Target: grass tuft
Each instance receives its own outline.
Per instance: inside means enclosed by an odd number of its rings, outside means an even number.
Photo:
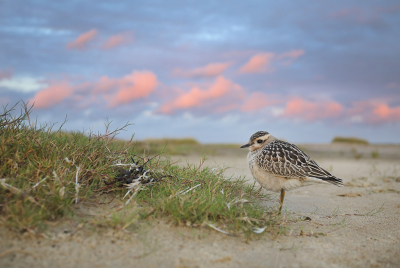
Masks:
[[[261,206],[260,201],[269,199],[269,197],[261,193],[261,189],[246,183],[244,178],[223,178],[224,170],[220,168],[202,168],[202,164],[197,167],[193,165],[188,165],[183,168],[172,165],[167,161],[166,165],[162,168],[165,173],[171,175],[160,183],[140,192],[137,197],[137,202],[153,208],[151,214],[155,217],[167,217],[179,226],[189,226],[196,227],[208,225],[211,223],[217,223],[219,227],[229,232],[234,233],[240,232],[248,233],[256,228],[263,227],[267,225],[273,225],[272,211],[268,210]],[[146,213],[141,217],[147,217]]]
[[[70,215],[72,211],[72,205],[75,200],[83,200],[91,197],[94,191],[102,186],[103,179],[108,176],[112,176],[115,172],[110,164],[124,155],[123,151],[111,152],[108,147],[112,141],[109,137],[117,134],[120,129],[114,132],[103,135],[92,135],[87,136],[78,132],[74,132],[66,134],[61,132],[61,128],[53,132],[54,125],[43,125],[39,127],[35,124],[25,124],[25,120],[29,119],[29,113],[32,107],[28,108],[24,103],[22,115],[14,118],[11,114],[15,107],[9,108],[5,107],[0,119],[0,175],[3,187],[0,187],[0,205],[1,221],[19,229],[29,229],[39,227],[47,220],[54,220],[66,215]],[[78,194],[76,180],[80,185]]]

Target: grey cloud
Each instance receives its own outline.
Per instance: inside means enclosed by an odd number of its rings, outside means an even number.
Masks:
[[[182,86],[189,81],[194,82],[212,81],[204,78],[186,79],[172,77],[171,72],[174,68],[193,69],[215,62],[235,61],[233,65],[223,73],[225,77],[240,85],[248,92],[258,91],[285,96],[300,96],[311,100],[326,97],[337,101],[346,106],[357,100],[386,99],[391,106],[400,105],[399,89],[387,87],[389,83],[399,84],[400,56],[400,9],[396,10],[397,0],[377,1],[266,1],[120,1],[113,3],[106,1],[31,1],[16,0],[0,2],[0,70],[12,67],[15,75],[27,75],[33,77],[57,78],[67,76],[88,81],[96,81],[102,76],[119,77],[136,70],[151,70],[166,88],[191,88]],[[273,74],[238,75],[237,70],[253,55],[260,52],[282,53],[294,49],[302,49],[306,52],[289,66],[278,68]],[[146,107],[135,105],[109,111],[91,107],[92,113],[87,112],[84,122],[93,122],[104,117],[129,118],[126,114],[132,113],[135,121]],[[65,49],[66,44],[91,29],[98,29],[99,35],[84,52]],[[109,36],[131,30],[134,35],[134,42],[106,51],[100,49],[101,45]],[[51,112],[53,118],[71,113],[71,118],[78,119],[80,112],[63,105],[38,112],[41,116]],[[31,98],[32,94],[14,92],[2,87],[0,95],[8,97],[12,101]],[[208,123],[201,123],[193,129],[205,135],[200,129],[208,124],[217,127],[222,117],[210,116]],[[169,122],[183,133],[192,133],[174,120],[183,114],[179,113]],[[290,122],[281,123],[271,122],[271,127],[284,131],[290,128]],[[154,118],[142,124],[150,130],[158,127]],[[314,123],[315,131],[325,135],[324,126]],[[333,16],[344,10],[350,10],[343,16]],[[341,131],[338,126],[327,128],[335,132]],[[204,116],[205,110],[194,113],[198,117]],[[304,128],[299,135],[306,138],[306,128]],[[161,101],[150,97],[149,101]],[[391,131],[398,129],[393,125]],[[246,127],[254,127],[249,123]],[[360,128],[360,133],[366,129]]]

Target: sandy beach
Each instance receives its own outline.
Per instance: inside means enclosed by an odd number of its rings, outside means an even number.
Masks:
[[[209,228],[200,228],[178,227],[162,220],[155,222],[133,234],[128,234],[112,229],[96,231],[84,230],[73,224],[65,224],[51,228],[43,238],[28,234],[20,235],[1,228],[0,253],[0,267],[205,267],[399,267],[400,257],[400,165],[398,148],[381,148],[379,158],[370,157],[370,151],[376,150],[364,146],[364,157],[358,158],[345,152],[340,155],[340,149],[330,145],[332,154],[327,153],[327,147],[318,153],[317,147],[306,147],[319,164],[344,181],[345,187],[337,187],[329,185],[316,185],[296,189],[286,194],[283,210],[282,226],[286,234],[273,237],[267,235],[250,241],[225,235]],[[236,154],[209,156],[204,165],[213,166],[228,167],[225,176],[245,176],[251,184],[252,180],[245,158],[246,152]],[[180,160],[180,166],[189,163],[199,165],[201,156],[173,156],[172,161]],[[274,199],[266,203],[265,206],[278,206],[278,194]]]

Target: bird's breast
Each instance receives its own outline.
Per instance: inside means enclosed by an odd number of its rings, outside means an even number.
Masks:
[[[298,179],[286,178],[278,176],[268,172],[260,167],[255,160],[255,157],[251,156],[249,152],[248,158],[248,162],[251,173],[257,182],[264,188],[268,190],[278,192],[282,189],[288,190],[302,186],[302,181]]]

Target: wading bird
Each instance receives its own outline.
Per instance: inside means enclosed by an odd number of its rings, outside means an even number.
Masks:
[[[249,148],[247,159],[250,170],[253,176],[262,187],[268,190],[277,192],[281,191],[279,213],[281,212],[285,195],[285,191],[300,187],[318,183],[329,183],[338,186],[343,186],[342,180],[334,176],[322,168],[312,159],[308,155],[295,145],[284,141],[279,140],[265,131],[258,131],[251,136],[248,143],[239,148]]]

